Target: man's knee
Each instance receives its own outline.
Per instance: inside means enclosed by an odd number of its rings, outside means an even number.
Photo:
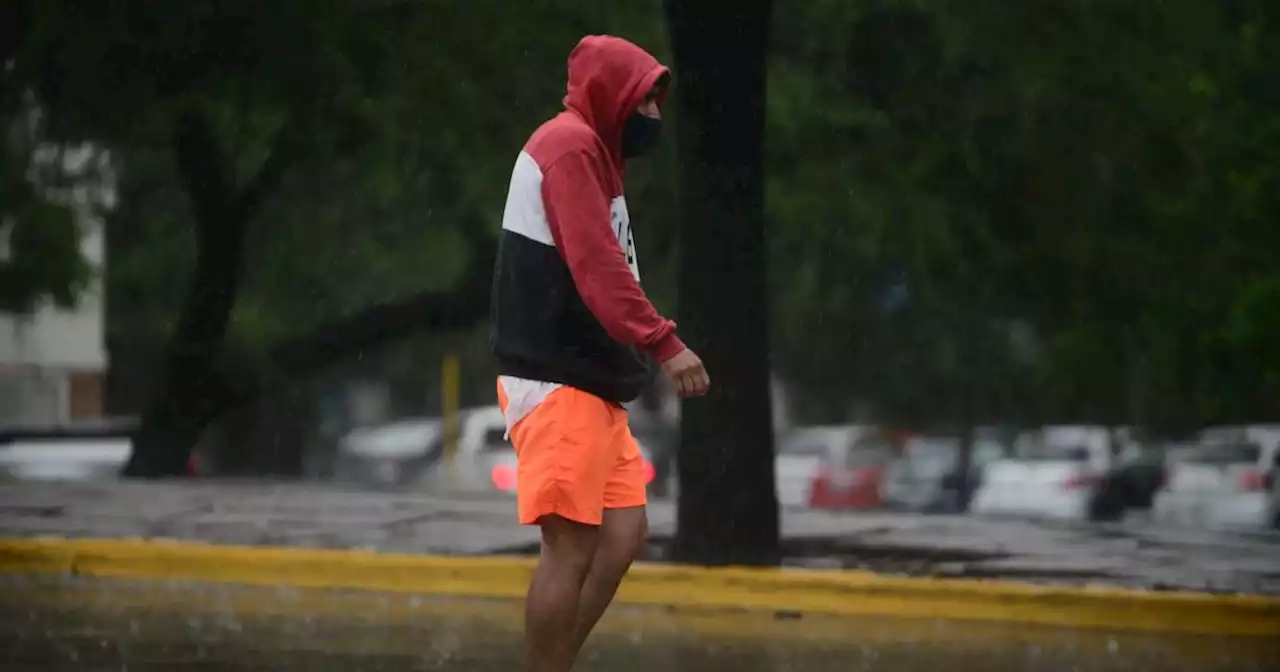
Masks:
[[[615,575],[620,579],[636,558],[640,556],[647,542],[648,524],[645,506],[606,510],[601,528],[601,535],[595,561],[606,565],[597,569]]]

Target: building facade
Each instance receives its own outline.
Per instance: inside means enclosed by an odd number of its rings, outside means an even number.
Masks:
[[[37,160],[60,161],[68,174],[93,174],[75,187],[56,192],[54,197],[66,200],[75,209],[81,228],[81,253],[93,269],[95,277],[74,308],[64,309],[45,304],[29,315],[0,314],[0,425],[61,425],[72,421],[102,417],[103,386],[107,364],[104,330],[104,301],[102,280],[105,258],[104,222],[98,214],[101,208],[114,206],[114,190],[106,176],[106,155],[89,145],[68,150],[38,153]]]

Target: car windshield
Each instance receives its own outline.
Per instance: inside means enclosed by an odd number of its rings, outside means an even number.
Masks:
[[[783,440],[779,446],[778,452],[783,455],[792,456],[825,457],[830,454],[832,449],[832,437],[826,436],[820,433],[807,431],[790,436]]]
[[[1007,452],[1005,446],[999,442],[994,440],[983,439],[976,441],[973,448],[972,463],[979,466],[985,465],[995,460],[1003,458]]]
[[[897,458],[898,454],[887,441],[876,439],[858,441],[848,452],[845,459],[846,466],[851,468],[882,467],[889,465]]]
[[[903,459],[917,469],[936,470],[949,468],[957,461],[959,454],[959,442],[951,439],[918,439],[907,442],[903,450]]]
[[[1080,444],[1064,442],[1049,442],[1041,433],[1021,436],[1016,443],[1014,452],[1016,459],[1024,461],[1072,461],[1083,462],[1089,459],[1090,452],[1088,447]]]
[[[1256,464],[1260,458],[1261,448],[1257,445],[1252,443],[1233,442],[1229,443],[1214,443],[1197,446],[1189,451],[1183,456],[1183,460],[1190,463],[1226,465],[1233,464]]]
[[[1163,445],[1155,443],[1135,443],[1127,443],[1121,450],[1117,460],[1122,464],[1159,464],[1164,461],[1166,449]]]

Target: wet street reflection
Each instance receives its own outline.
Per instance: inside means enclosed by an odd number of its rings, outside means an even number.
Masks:
[[[220,670],[379,671],[442,670],[476,672],[509,672],[522,669],[521,606],[513,601],[448,599],[402,594],[161,582],[129,582],[65,578],[0,576],[0,647],[3,670]],[[1280,670],[1280,646],[1268,639],[1091,631],[984,623],[925,620],[836,618],[797,614],[683,613],[649,607],[615,608],[588,645],[577,671],[678,672],[1021,671],[1035,672]]]

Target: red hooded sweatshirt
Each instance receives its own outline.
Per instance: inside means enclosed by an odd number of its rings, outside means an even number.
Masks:
[[[617,37],[588,36],[569,55],[566,110],[541,126],[527,142],[515,163],[505,208],[492,297],[490,342],[502,375],[569,385],[618,402],[634,400],[651,375],[646,355],[663,362],[685,348],[675,333],[675,323],[659,315],[641,288],[631,222],[623,191],[622,131],[624,123],[668,70],[640,47]]]

